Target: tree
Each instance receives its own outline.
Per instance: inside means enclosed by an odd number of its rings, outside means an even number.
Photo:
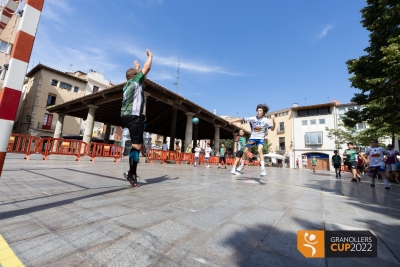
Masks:
[[[362,56],[357,59],[351,59],[346,62],[349,73],[354,75],[349,78],[352,87],[359,89],[362,92],[357,94],[350,100],[364,106],[364,108],[346,112],[346,118],[342,120],[346,126],[350,127],[360,122],[367,122],[373,129],[381,129],[387,134],[394,136],[400,134],[400,112],[398,112],[400,105],[400,96],[399,92],[400,80],[400,4],[398,0],[367,0],[367,6],[361,10],[362,16],[362,25],[370,32],[369,45],[364,51],[368,54]]]
[[[224,145],[227,151],[228,150],[233,151],[233,143],[232,139],[221,139],[220,141],[220,145],[223,144],[224,144]]]
[[[352,127],[348,127],[343,124],[339,124],[337,129],[330,129],[326,126],[327,137],[334,141],[335,145],[335,149],[339,150],[344,148],[341,146],[349,142],[352,142],[354,146],[359,147],[366,147],[370,145],[370,139],[376,139],[381,140],[385,137],[384,133],[374,128],[368,128],[362,131],[358,131]],[[380,142],[381,147],[382,145],[387,146]]]

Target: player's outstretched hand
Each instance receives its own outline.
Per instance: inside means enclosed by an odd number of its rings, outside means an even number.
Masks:
[[[146,53],[148,57],[152,57],[152,53],[147,49],[146,48]]]
[[[135,59],[134,64],[135,69],[139,69],[140,67],[140,63],[136,60]]]

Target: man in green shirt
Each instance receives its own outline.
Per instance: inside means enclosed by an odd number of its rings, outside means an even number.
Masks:
[[[345,150],[343,156],[345,156],[347,159],[349,171],[350,169],[353,176],[351,182],[357,182],[357,167],[358,163],[357,156],[360,152],[356,149],[354,147],[352,142],[348,142],[350,143],[347,143],[348,147],[349,148]],[[361,178],[359,177],[358,176],[358,181],[361,182]]]
[[[341,158],[338,154],[338,151],[336,150],[335,149],[334,154],[332,157],[332,164],[335,170],[336,178],[341,177]]]
[[[226,149],[224,144],[221,144],[220,150],[219,153],[219,164],[218,169],[220,169],[222,161],[223,162],[224,162],[225,169],[227,168],[226,166],[226,162],[225,155]]]
[[[246,138],[242,135],[244,135],[244,131],[242,130],[239,131],[239,137],[238,135],[237,140],[235,140],[237,144],[237,149],[235,161],[233,165],[233,167],[231,171],[232,174],[239,175],[242,173],[238,171],[237,172],[236,168],[239,167],[241,158],[242,160],[243,153],[245,149],[246,143]]]
[[[313,171],[315,174],[315,169],[317,165],[317,160],[315,156],[315,154],[312,158],[312,165]]]
[[[150,51],[146,49],[146,53],[148,57],[141,71],[140,69],[140,65],[136,60],[134,63],[134,68],[131,68],[126,71],[126,75],[127,81],[123,89],[123,99],[121,109],[121,118],[123,126],[129,129],[130,137],[132,143],[132,147],[129,156],[129,171],[124,173],[124,177],[129,181],[132,186],[136,187],[140,186],[137,181],[137,165],[139,161],[139,157],[141,146],[143,142],[143,135],[145,123],[144,106],[145,106],[143,86],[142,85],[145,77],[150,70],[152,62],[152,55]]]

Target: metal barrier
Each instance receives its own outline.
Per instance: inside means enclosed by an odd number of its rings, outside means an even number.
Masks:
[[[41,138],[37,137],[23,134],[18,134],[14,133],[10,136],[9,145],[8,143],[7,153],[18,153],[25,154],[25,158],[23,159],[28,159],[32,152],[36,151],[35,150],[35,146],[39,139]]]
[[[123,153],[123,147],[118,145],[113,144],[97,143],[91,143],[90,148],[87,152],[87,154],[91,157],[91,161],[94,161],[95,157],[107,157],[114,158],[114,162],[118,162],[121,157],[122,159]]]
[[[72,155],[78,157],[75,159],[79,162],[81,157],[87,154],[87,144],[84,142],[79,140],[75,140],[56,138],[40,138],[35,147],[35,152],[39,153],[43,155],[43,160],[47,160],[49,155],[53,154],[60,155]]]

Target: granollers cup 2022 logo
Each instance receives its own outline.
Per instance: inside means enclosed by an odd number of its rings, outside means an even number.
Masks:
[[[298,230],[297,235],[297,248],[302,255],[307,258],[341,257],[377,257],[377,238],[369,231],[336,231],[314,230]]]

